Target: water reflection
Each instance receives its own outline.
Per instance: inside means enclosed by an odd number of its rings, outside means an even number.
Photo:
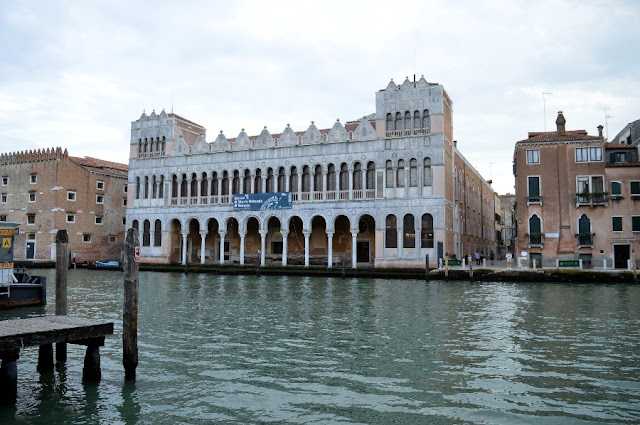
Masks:
[[[41,377],[35,372],[36,354],[24,352],[19,363],[20,387],[17,409],[0,408],[0,423],[66,423],[381,423],[635,423],[640,421],[640,337],[639,288],[634,286],[559,285],[401,281],[279,277],[225,276],[142,273],[140,281],[139,345],[140,359],[136,382],[125,382],[121,362],[122,276],[119,272],[70,271],[69,306],[71,314],[113,320],[116,332],[101,349],[103,379],[99,385],[81,384],[83,347],[69,346],[69,362],[52,374]],[[53,300],[44,308],[0,313],[1,318],[54,313]]]

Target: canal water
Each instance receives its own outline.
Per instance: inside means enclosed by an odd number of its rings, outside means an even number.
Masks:
[[[0,424],[207,424],[211,423],[366,424],[579,424],[640,423],[640,286],[622,285],[433,282],[374,279],[345,280],[329,278],[230,276],[140,273],[139,347],[140,359],[136,382],[125,382],[122,360],[122,272],[71,270],[69,274],[69,314],[115,321],[115,332],[101,349],[102,381],[98,384],[81,384],[83,347],[69,345],[69,362],[45,377],[36,372],[37,348],[23,348],[18,364],[19,386],[17,406],[0,407]],[[1,320],[55,312],[55,272],[43,271],[49,278],[48,306],[0,312]]]

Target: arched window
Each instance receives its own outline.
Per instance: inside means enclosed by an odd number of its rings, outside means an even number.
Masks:
[[[144,179],[143,189],[144,199],[148,199],[149,195],[149,180],[148,176],[145,176]]]
[[[244,173],[243,184],[243,193],[248,194],[246,193],[251,193],[251,178],[250,171],[249,169],[245,169]]]
[[[421,222],[422,226],[421,227],[421,248],[434,248],[433,222],[433,218],[431,214],[423,214]]]
[[[178,190],[179,186],[176,174],[172,175],[172,193],[171,191],[172,198],[177,198],[178,196]]]
[[[150,224],[149,220],[144,220],[143,227],[143,246],[150,246]]]
[[[212,196],[217,196],[219,195],[218,186],[218,181],[219,181],[217,172],[213,172],[212,176],[211,187],[211,192]]]
[[[197,179],[197,175],[194,173],[192,173],[191,180],[191,197],[197,197],[198,184]]]
[[[181,185],[180,197],[185,198],[187,197],[187,193],[188,183],[186,174],[182,174]]]
[[[238,169],[233,171],[232,188],[232,194],[236,194],[240,193],[240,177]]]
[[[132,228],[136,230],[137,233],[139,230],[139,225],[138,220],[133,220],[132,224]]]
[[[274,175],[273,170],[272,168],[268,168],[267,172],[266,187],[266,193],[273,193],[274,191]]]
[[[431,186],[432,184],[431,160],[429,157],[425,157],[423,163],[423,186]]]
[[[221,195],[226,196],[224,195],[229,195],[229,175],[226,169],[223,173],[222,178],[221,191]]]
[[[157,196],[157,179],[155,175],[152,176],[151,191],[151,195],[154,200]]]
[[[386,187],[389,188],[393,188],[394,186],[394,176],[393,172],[392,161],[387,159],[386,164]]]
[[[164,175],[163,175],[161,176],[160,177],[160,182],[158,188],[158,198],[162,199],[163,197],[164,199]]]
[[[161,246],[162,240],[161,220],[157,219],[156,221],[155,219],[154,230],[154,246]]]
[[[408,111],[406,111],[404,117],[404,129],[410,130],[412,128],[411,121],[411,113]]]
[[[335,165],[333,164],[329,164],[328,166],[327,179],[327,190],[330,191],[335,191],[336,189],[336,178]]]
[[[397,220],[395,215],[388,215],[386,218],[385,244],[385,248],[397,248]]]
[[[399,161],[398,159],[398,165],[396,173],[397,177],[397,179],[396,183],[397,187],[404,187],[405,185],[405,175],[404,160],[400,159]]]
[[[277,191],[280,192],[284,192],[286,188],[286,180],[285,171],[284,167],[280,167],[278,172],[277,187]]]
[[[413,214],[405,214],[403,221],[403,248],[415,248],[415,222]]]
[[[316,165],[314,172],[314,191],[317,192],[322,192],[323,188],[322,179],[322,169],[321,165]]]
[[[391,113],[387,113],[386,118],[386,131],[393,131],[393,127],[394,123],[393,122],[393,118]]]
[[[311,188],[311,179],[309,166],[305,165],[304,167],[303,165],[302,184],[302,192],[310,192]]]
[[[294,166],[291,167],[290,179],[289,190],[293,192],[297,192],[298,188],[298,175],[297,168]]]
[[[360,162],[356,162],[354,165],[353,180],[353,190],[362,190],[362,166]]]
[[[344,190],[348,190],[348,166],[345,162],[341,164],[340,175],[340,185],[339,190],[344,191]]]
[[[373,161],[369,161],[367,165],[366,178],[366,189],[375,189],[375,164]]]
[[[395,130],[403,130],[402,117],[402,116],[400,112],[398,112],[396,113],[395,122]]]
[[[254,193],[262,193],[262,177],[261,170],[257,168],[254,181]]]
[[[540,245],[542,241],[541,225],[541,221],[539,217],[534,213],[529,220],[529,241],[530,245]]]
[[[140,198],[140,177],[136,177],[136,187],[135,198],[138,199]]]
[[[414,129],[417,129],[421,127],[421,121],[420,112],[416,110],[415,112],[414,110],[414,116],[413,125]]]
[[[425,109],[423,112],[423,117],[422,119],[423,123],[422,127],[428,131],[426,132],[430,132],[430,119],[429,110]]]
[[[586,214],[582,214],[578,221],[578,230],[579,246],[593,245],[593,241],[591,229],[591,222]]]
[[[209,196],[208,195],[208,187],[207,174],[203,172],[201,178],[200,188],[201,194],[199,194],[203,197]]]
[[[417,187],[417,160],[413,157],[410,161],[410,169],[409,178],[410,186],[413,187]]]

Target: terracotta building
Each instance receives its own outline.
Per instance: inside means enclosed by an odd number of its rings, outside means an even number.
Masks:
[[[514,171],[516,183],[517,239],[517,253],[524,249],[530,253],[530,264],[535,259],[538,266],[555,266],[556,260],[582,260],[584,267],[629,268],[633,251],[638,252],[638,237],[640,233],[640,165],[636,148],[627,144],[607,143],[602,134],[602,126],[597,127],[600,133],[596,136],[588,135],[585,130],[565,130],[566,118],[559,112],[556,122],[557,130],[550,132],[530,132],[528,138],[517,142],[514,154]]]
[[[21,223],[15,242],[15,259],[55,260],[55,238],[58,230],[64,229],[68,232],[70,252],[77,252],[77,262],[91,261],[119,260],[123,244],[125,226],[128,165],[88,158],[70,157],[66,149],[57,148],[0,155],[0,220]]]

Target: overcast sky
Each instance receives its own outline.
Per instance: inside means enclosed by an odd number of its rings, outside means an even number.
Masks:
[[[640,1],[424,1],[395,3],[390,1],[289,2],[199,1],[13,1],[0,3],[0,149],[2,153],[59,146],[68,149],[72,156],[91,156],[127,164],[131,123],[145,111],[172,111],[206,127],[210,143],[222,129],[227,137],[236,137],[242,128],[254,136],[266,125],[272,133],[280,133],[289,122],[295,131],[305,131],[313,119],[319,128],[330,128],[338,117],[344,122],[375,112],[375,92],[386,87],[391,78],[400,83],[413,73],[444,86],[453,101],[454,136],[462,153],[499,193],[513,192],[512,159],[514,143],[527,137],[527,131],[544,131],[554,129],[557,111],[563,110],[569,129],[585,129],[592,135],[607,121],[610,139],[628,123],[640,118]]]

